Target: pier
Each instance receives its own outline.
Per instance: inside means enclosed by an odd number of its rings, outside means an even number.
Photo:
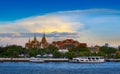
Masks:
[[[106,59],[106,62],[120,62],[120,59]]]

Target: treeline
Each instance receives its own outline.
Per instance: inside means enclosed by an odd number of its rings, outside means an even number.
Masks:
[[[11,45],[10,46],[2,47],[0,47],[0,57],[8,58],[12,58],[25,57],[37,57],[37,55],[40,55],[41,58],[46,56],[43,55],[50,54],[51,54],[53,58],[67,58],[71,59],[75,57],[84,56],[102,56],[106,58],[120,58],[119,51],[118,49],[111,47],[99,46],[99,52],[97,53],[91,53],[89,49],[86,47],[80,46],[74,47],[69,49],[69,51],[65,53],[61,53],[57,50],[60,50],[56,47],[52,45],[48,46],[48,47],[43,49],[31,48],[27,49],[22,47],[23,46]]]

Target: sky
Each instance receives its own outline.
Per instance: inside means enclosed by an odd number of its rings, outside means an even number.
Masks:
[[[43,34],[45,31],[47,38],[48,42],[51,43],[52,41],[63,40],[69,38],[73,38],[71,39],[77,40],[82,43],[87,43],[89,47],[90,46],[97,45],[105,45],[103,44],[108,43],[112,46],[116,46],[120,45],[120,5],[120,1],[118,0],[0,0],[0,45],[4,45],[15,44],[24,46],[24,44],[28,41],[29,37],[32,41],[35,32],[39,41],[40,41]]]

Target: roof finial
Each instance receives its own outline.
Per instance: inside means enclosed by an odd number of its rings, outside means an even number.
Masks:
[[[28,43],[32,42],[31,41],[29,36],[29,40]]]

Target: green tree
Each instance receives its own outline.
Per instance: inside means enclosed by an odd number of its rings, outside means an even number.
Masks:
[[[64,54],[66,55],[65,56],[70,59],[74,58],[75,56],[76,58],[76,53],[72,52],[68,52]]]
[[[107,47],[103,46],[101,47],[100,48],[100,52],[106,55],[105,56],[105,57],[110,58],[112,58],[116,52],[117,50],[118,49],[111,47]]]
[[[27,53],[28,53],[30,57],[36,57],[37,53],[38,48],[37,50],[37,48],[32,48],[28,50]]]
[[[37,51],[37,55],[38,54],[42,56],[46,53],[46,50],[44,49],[38,49]]]
[[[74,48],[72,48],[68,51],[75,52],[89,52],[89,49],[86,47],[82,46],[78,46]]]
[[[11,45],[9,46],[7,46],[6,49],[7,49],[5,54],[9,57],[18,57],[18,55],[23,53],[24,51],[22,47],[23,46]]]
[[[58,48],[52,45],[49,45],[46,49],[46,51],[49,55],[49,53],[53,53],[59,50],[58,49]]]
[[[53,56],[55,58],[60,58],[61,57],[61,53],[57,51],[54,51]]]
[[[118,54],[117,54],[113,57],[116,59],[120,59],[120,55]]]

